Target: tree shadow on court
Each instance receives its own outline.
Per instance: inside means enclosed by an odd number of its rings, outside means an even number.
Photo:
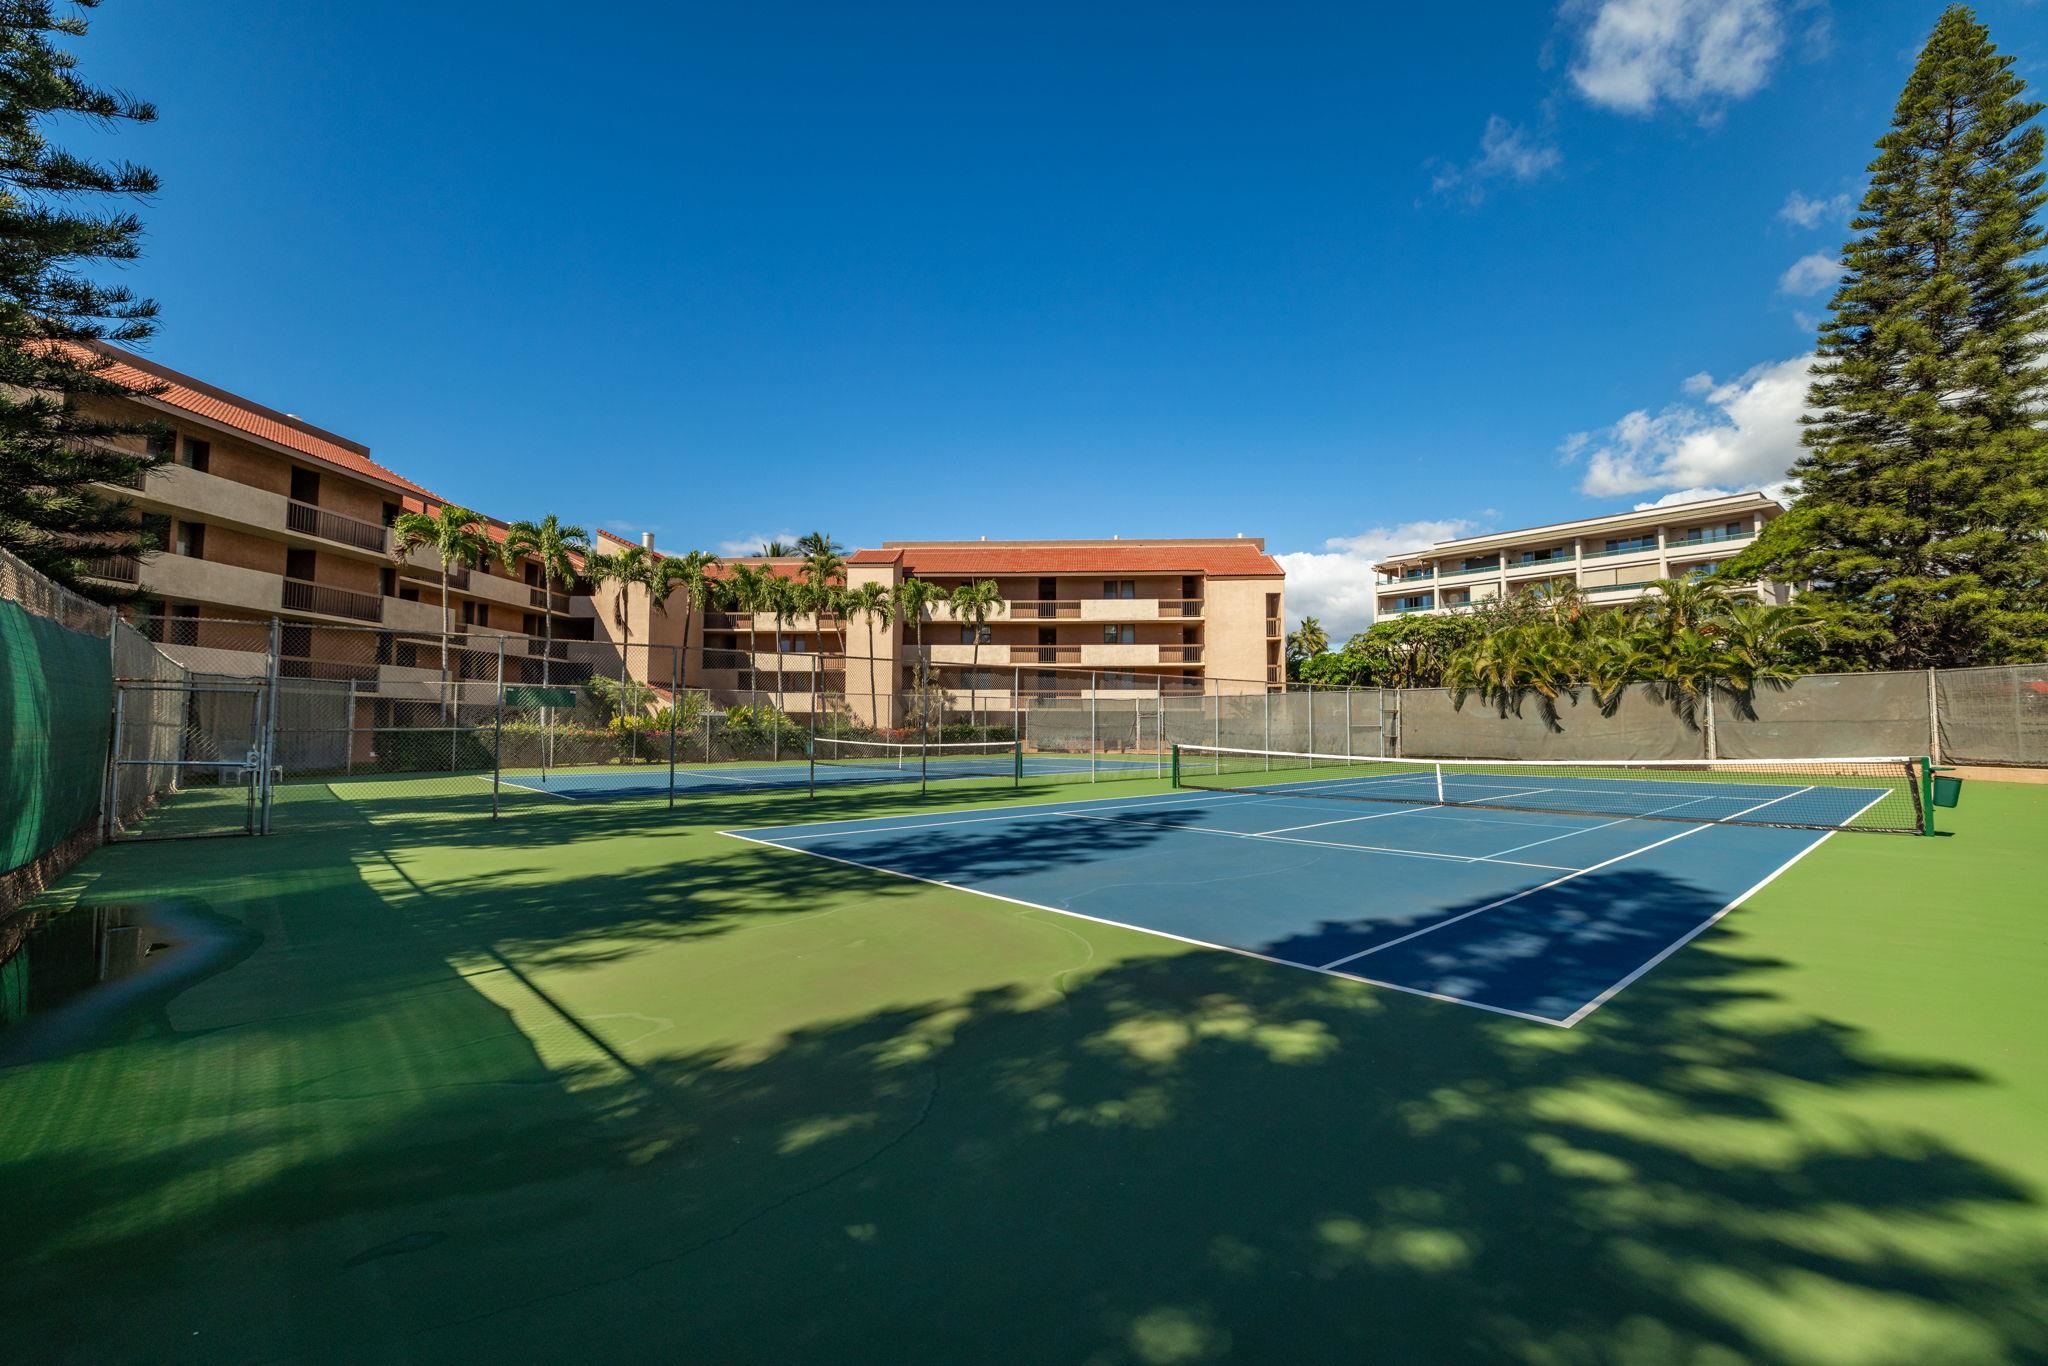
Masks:
[[[1785,998],[1777,981],[1793,965],[1758,952],[1739,930],[1713,930],[1570,1032],[1283,968],[1040,917],[1044,936],[1094,936],[1065,970],[954,995],[906,996],[895,979],[863,1010],[768,1037],[674,1050],[622,1045],[552,1068],[480,995],[432,968],[448,937],[515,935],[547,910],[510,901],[495,931],[481,881],[450,928],[390,930],[381,951],[338,942],[326,973],[369,973],[362,1000],[278,1010],[237,1027],[266,1034],[289,1075],[224,1081],[196,1071],[197,1039],[166,1038],[126,1073],[184,1136],[129,1160],[56,1144],[0,1167],[35,1253],[9,1282],[53,1358],[161,1355],[165,1331],[203,1330],[218,1359],[339,1354],[930,1362],[996,1359],[1164,1364],[1210,1361],[2017,1361],[2038,1359],[2048,1317],[2048,1224],[2035,1191],[1939,1128],[1938,1102],[1990,1080],[1939,1058],[1902,1056]],[[1557,903],[1557,925],[1615,934],[1697,892],[1641,872],[1623,887],[1583,878]],[[760,849],[742,868],[795,867],[763,900],[822,895],[858,871]],[[64,1086],[104,1084],[85,1063],[23,1099],[57,1109]],[[383,900],[357,893],[355,937],[374,936]],[[289,995],[296,979],[258,959],[236,970],[268,972],[267,995]],[[619,1040],[630,1021],[565,1020],[598,1040]],[[194,1096],[222,1107],[218,1124],[190,1123]],[[594,907],[558,941],[606,928]],[[773,959],[758,964],[761,992],[778,991]],[[1573,953],[1563,928],[1542,952]]]

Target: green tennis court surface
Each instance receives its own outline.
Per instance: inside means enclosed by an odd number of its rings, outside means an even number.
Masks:
[[[1046,1361],[2013,1362],[2040,1360],[2048,1326],[2048,1044],[2038,995],[2048,961],[2040,894],[2048,789],[1977,781],[1936,839],[1837,834],[1572,1030],[1559,1030],[723,837],[717,831],[1075,799],[1073,785],[1027,781],[1021,789],[867,787],[593,802],[516,801],[493,823],[373,780],[281,792],[279,837],[105,847],[60,889],[77,906],[147,903],[158,936],[182,941],[94,1031],[18,1033],[0,1077],[0,1315],[11,1360],[280,1360]]]

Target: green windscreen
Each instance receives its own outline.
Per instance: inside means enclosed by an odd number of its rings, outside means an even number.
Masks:
[[[107,640],[72,631],[27,612],[17,602],[0,601],[0,766],[0,872],[11,871],[46,853],[97,815],[109,735],[113,683]]]

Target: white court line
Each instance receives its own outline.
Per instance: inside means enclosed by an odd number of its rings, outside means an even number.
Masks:
[[[1709,917],[1664,948],[1634,970],[1601,992],[1562,1021],[1565,1028],[1572,1027],[1613,998],[1771,883],[1798,862],[1827,841],[1837,830],[1822,831],[1811,843],[1753,886],[1744,891]]]
[[[722,831],[724,835],[768,848],[803,854],[831,862],[977,896],[1010,905],[1088,921],[1194,946],[1226,952],[1263,962],[1343,979],[1444,1003],[1468,1007],[1537,1024],[1561,1028],[1566,1026],[1556,1019],[1347,972],[1339,972],[1238,947],[1002,895],[971,886],[910,874],[897,869],[759,839],[734,831]]]
[[[500,777],[501,785],[537,793],[573,803],[581,800],[580,799],[539,787],[534,787]],[[479,781],[489,782],[489,775],[479,775]]]
[[[1382,819],[1393,816],[1439,811],[1458,811],[1472,808],[1477,803],[1441,803],[1424,798],[1401,810],[1374,813],[1369,815],[1347,817],[1255,833],[1268,836],[1335,825]],[[1526,796],[1553,789],[1544,788],[1514,793],[1509,796]],[[1402,798],[1395,800],[1406,801],[1410,799]],[[1444,819],[1456,819],[1448,816]]]
[[[1172,825],[1110,815],[1093,815],[1078,811],[1072,814],[1106,823],[1148,826],[1181,832],[1355,852],[1365,852],[1468,864],[1485,862],[1550,871],[1576,871],[1567,866],[1496,859],[1419,850],[1293,838],[1190,826]]]
[[[1719,822],[1692,826],[1665,838],[1618,855],[1591,866],[1570,872],[1564,876],[1418,929],[1397,938],[1322,965],[1326,969],[1334,968],[1443,929],[1476,915],[1512,903],[1657,848],[1712,828],[1734,818],[1728,817]],[[1792,793],[1734,814],[1738,816],[1799,794]]]
[[[1606,821],[1599,824],[1569,831],[1540,840],[1496,852],[1492,857],[1497,857],[1618,825],[1632,820],[1649,818],[1700,801],[1713,800],[1713,797],[1698,797],[1657,808],[1651,812],[1628,816]]]

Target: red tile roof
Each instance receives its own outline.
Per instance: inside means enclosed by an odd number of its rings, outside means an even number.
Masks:
[[[1025,544],[996,542],[930,546],[912,545],[855,551],[849,563],[864,565],[892,564],[919,576],[1047,575],[1113,573],[1201,573],[1211,577],[1280,577],[1285,572],[1258,542],[1249,540],[1180,544],[1114,543],[1088,544]]]
[[[101,373],[114,382],[138,389],[161,388],[159,393],[142,396],[145,400],[167,405],[348,472],[388,484],[438,506],[444,499],[370,459],[367,447],[215,387],[117,347],[102,345],[92,348],[113,362]]]

